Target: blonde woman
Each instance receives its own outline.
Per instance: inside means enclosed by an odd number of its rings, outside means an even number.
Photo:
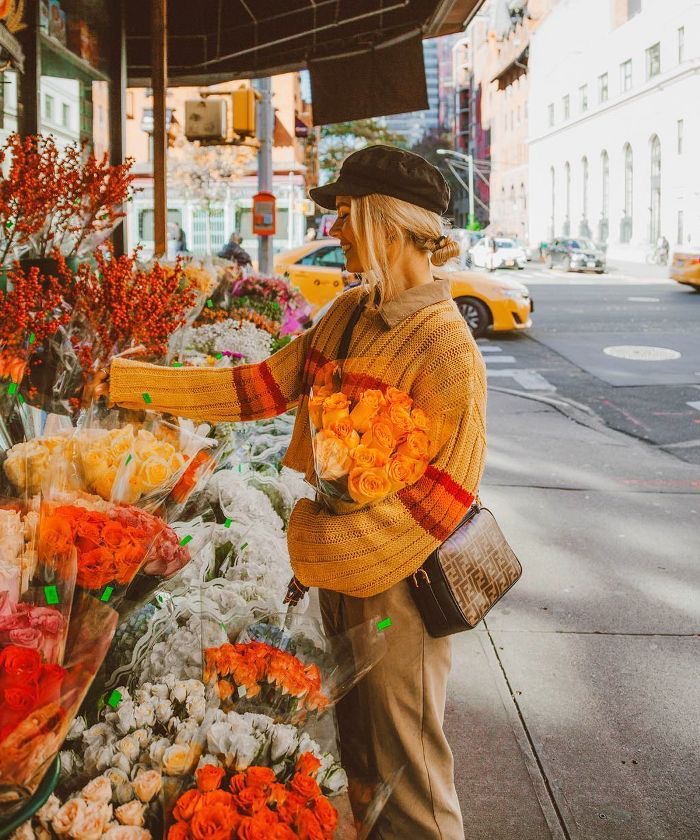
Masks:
[[[297,416],[285,463],[315,481],[307,398],[315,369],[337,356],[343,332],[364,303],[353,329],[348,356],[375,360],[371,374],[384,384],[410,392],[433,417],[453,417],[446,440],[423,477],[414,485],[350,513],[334,513],[318,501],[303,499],[297,505],[289,522],[288,543],[295,579],[305,586],[319,588],[324,622],[329,635],[377,617],[392,619],[386,631],[387,654],[338,707],[342,758],[352,777],[388,780],[398,769],[403,771],[372,835],[383,840],[462,840],[464,833],[453,777],[453,758],[442,728],[451,653],[450,638],[431,638],[410,595],[408,579],[459,524],[478,491],[485,455],[485,370],[473,338],[451,298],[449,282],[433,280],[431,264],[442,265],[460,249],[443,231],[441,215],[446,209],[450,191],[439,171],[418,155],[385,146],[373,146],[348,156],[335,183],[310,191],[319,206],[336,209],[338,216],[331,233],[341,241],[349,271],[363,274],[363,284],[342,294],[318,324],[263,363],[229,369],[167,368],[116,359],[111,368],[111,396],[114,403],[143,408],[143,393],[149,394],[150,408],[214,422],[256,420],[297,408]]]

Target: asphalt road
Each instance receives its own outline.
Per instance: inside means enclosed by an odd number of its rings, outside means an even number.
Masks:
[[[569,274],[532,263],[523,271],[497,270],[493,276],[509,276],[529,286],[535,305],[532,328],[528,332],[492,334],[480,343],[488,368],[490,385],[563,401],[595,413],[607,426],[651,443],[688,462],[700,465],[700,295],[664,277],[665,269],[640,265],[612,266],[608,275]]]

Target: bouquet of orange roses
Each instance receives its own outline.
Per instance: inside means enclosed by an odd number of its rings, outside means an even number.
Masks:
[[[335,362],[319,371],[310,395],[309,406],[317,489],[322,496],[361,505],[379,501],[389,495],[417,482],[425,472],[436,451],[429,417],[406,392],[395,387],[388,387],[362,374],[352,373],[341,379],[340,369]],[[368,383],[374,387],[362,387]]]

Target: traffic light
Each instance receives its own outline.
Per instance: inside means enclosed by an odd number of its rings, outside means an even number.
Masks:
[[[254,137],[256,134],[256,102],[260,98],[258,92],[250,88],[241,88],[232,92],[233,112],[233,132],[241,137]]]

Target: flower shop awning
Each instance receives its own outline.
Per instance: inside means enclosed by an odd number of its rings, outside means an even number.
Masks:
[[[334,98],[346,102],[347,113],[339,116],[336,106],[324,121],[315,116],[317,122],[373,116],[409,110],[414,99],[417,107],[425,107],[425,84],[418,84],[418,73],[406,77],[405,71],[412,66],[420,39],[460,32],[484,0],[283,0],[200,0],[195,10],[186,0],[168,0],[168,85],[208,85],[237,78],[262,77],[309,67],[313,87],[334,88]],[[150,87],[152,70],[151,5],[140,0],[126,0],[128,84]],[[367,73],[357,75],[356,68],[369,67],[376,73],[381,70],[381,78],[368,82]],[[373,88],[371,99],[367,95],[367,86]],[[396,56],[405,56],[397,67]]]

